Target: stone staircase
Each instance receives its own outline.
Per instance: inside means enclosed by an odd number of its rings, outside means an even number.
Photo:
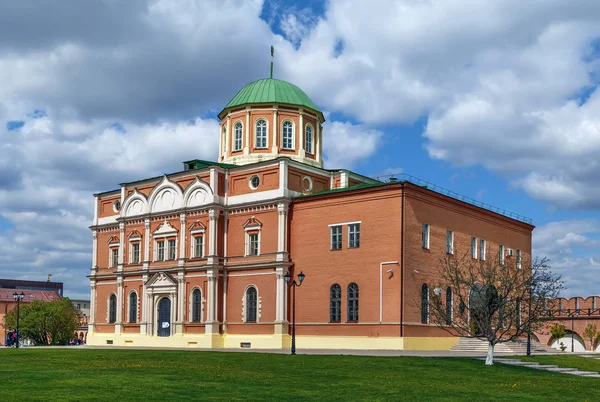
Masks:
[[[474,338],[466,338],[462,337],[459,341],[450,351],[467,352],[477,354],[486,354],[488,350],[488,342]],[[500,343],[495,345],[494,353],[502,353],[518,355],[526,354],[527,346],[527,340],[518,340],[513,342]],[[551,352],[556,353],[557,351],[538,342],[531,340],[531,349],[532,353],[546,353]]]

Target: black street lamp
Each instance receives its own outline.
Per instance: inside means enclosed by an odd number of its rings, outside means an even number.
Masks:
[[[298,274],[298,278],[299,282],[296,282],[296,280],[292,280],[290,283],[291,277],[289,271],[283,276],[288,286],[292,286],[293,288],[292,305],[293,303],[292,312],[292,336],[291,355],[296,355],[295,336],[295,302],[296,288],[302,285],[304,278],[305,280],[305,276],[302,271]]]
[[[530,281],[529,286],[529,295],[528,318],[528,323],[527,344],[527,349],[526,354],[528,357],[531,356],[531,314],[533,286],[533,285]]]
[[[20,330],[19,331],[20,317],[20,302],[22,302],[25,296],[25,295],[22,291],[19,295],[16,292],[12,294],[14,299],[17,303],[17,325],[16,330],[17,334],[16,341],[16,348],[19,348]]]

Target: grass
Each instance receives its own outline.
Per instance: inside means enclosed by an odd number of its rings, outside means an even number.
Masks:
[[[289,355],[248,353],[146,350],[49,349],[31,348],[18,350],[0,350],[0,400],[39,401],[84,401],[105,400],[109,401],[164,400],[277,400],[357,401],[361,400],[454,401],[600,401],[600,380],[553,373],[498,364],[488,368],[481,360],[462,358],[443,358]]]
[[[543,364],[555,365],[561,367],[575,368],[586,371],[600,372],[600,360],[573,355],[549,355],[545,356],[533,356],[529,357],[521,356],[514,357],[526,361],[536,362]]]

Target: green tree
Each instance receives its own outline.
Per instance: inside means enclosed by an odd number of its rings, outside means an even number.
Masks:
[[[600,333],[597,328],[596,324],[591,323],[586,326],[586,327],[583,332],[583,338],[590,341],[590,350],[593,351],[594,349],[595,344],[599,339],[600,341]]]
[[[566,336],[567,332],[565,325],[559,324],[554,324],[550,329],[550,334],[552,335],[552,339],[554,340],[558,340]]]
[[[36,345],[66,345],[73,337],[74,332],[79,326],[80,317],[77,310],[68,298],[65,298],[50,302],[46,302],[34,299],[31,303],[23,304],[20,309],[20,315],[19,330],[22,338],[28,338],[33,340]],[[4,326],[16,328],[17,320],[17,309],[14,309],[7,313],[4,319]]]

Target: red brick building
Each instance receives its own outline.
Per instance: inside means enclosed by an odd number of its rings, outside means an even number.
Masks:
[[[300,348],[410,349],[449,349],[457,341],[427,321],[414,301],[429,292],[439,258],[443,253],[470,252],[475,259],[497,258],[500,252],[507,258],[529,259],[533,226],[530,221],[469,203],[412,179],[393,183],[378,181],[347,170],[324,170],[322,159],[322,113],[302,90],[284,81],[266,79],[247,84],[221,112],[219,162],[186,161],[182,172],[122,184],[117,190],[96,194],[93,234],[93,264],[91,274],[91,305],[88,343],[143,346],[175,346],[221,348],[282,348],[290,346],[291,298],[283,276],[289,271],[294,278],[302,271],[307,277],[297,292],[297,341]]]

